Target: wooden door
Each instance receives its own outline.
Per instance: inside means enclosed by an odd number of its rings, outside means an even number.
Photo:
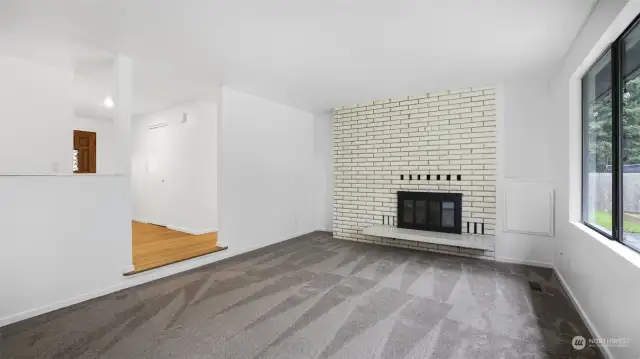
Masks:
[[[77,152],[77,169],[74,169],[74,173],[96,173],[96,132],[93,132],[74,130],[74,148]]]

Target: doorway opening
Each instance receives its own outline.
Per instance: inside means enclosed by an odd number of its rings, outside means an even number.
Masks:
[[[226,249],[226,247],[221,247],[217,246],[217,232],[214,232],[197,235],[190,234],[150,223],[144,223],[132,221],[133,261],[134,271],[126,274],[134,274],[205,255]]]
[[[96,173],[97,163],[96,150],[97,136],[95,132],[74,130],[73,143],[73,173]]]
[[[227,248],[219,243],[217,224],[217,100],[206,91],[194,91],[183,78],[179,81],[165,78],[172,71],[159,71],[152,74],[138,74],[133,78],[145,79],[138,84],[134,83],[134,104],[131,126],[131,181],[133,200],[132,247],[134,271],[126,274],[133,274],[220,251]],[[139,71],[148,71],[149,67],[138,66]]]

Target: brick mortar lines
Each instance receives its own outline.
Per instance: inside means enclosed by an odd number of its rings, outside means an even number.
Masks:
[[[482,88],[466,88],[394,100],[390,99],[335,109],[333,119],[334,201],[334,234],[336,238],[482,258],[494,258],[493,252],[368,236],[360,232],[365,227],[383,223],[383,216],[396,216],[396,191],[457,192],[463,194],[462,212],[463,232],[468,222],[485,223],[485,234],[495,234],[496,210],[496,104],[495,87]],[[446,175],[451,175],[451,181],[446,181]],[[433,178],[426,180],[428,173]],[[440,181],[434,178],[441,174]],[[414,179],[408,180],[410,173]]]

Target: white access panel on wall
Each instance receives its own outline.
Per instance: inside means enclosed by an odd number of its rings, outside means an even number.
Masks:
[[[505,188],[504,201],[503,231],[545,236],[554,236],[554,210],[555,202],[553,185],[549,182],[542,181],[511,179],[507,179]]]

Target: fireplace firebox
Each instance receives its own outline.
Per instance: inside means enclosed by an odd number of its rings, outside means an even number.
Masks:
[[[462,193],[411,192],[403,191],[397,191],[397,224],[399,228],[415,229],[420,230],[462,234],[461,212]]]

